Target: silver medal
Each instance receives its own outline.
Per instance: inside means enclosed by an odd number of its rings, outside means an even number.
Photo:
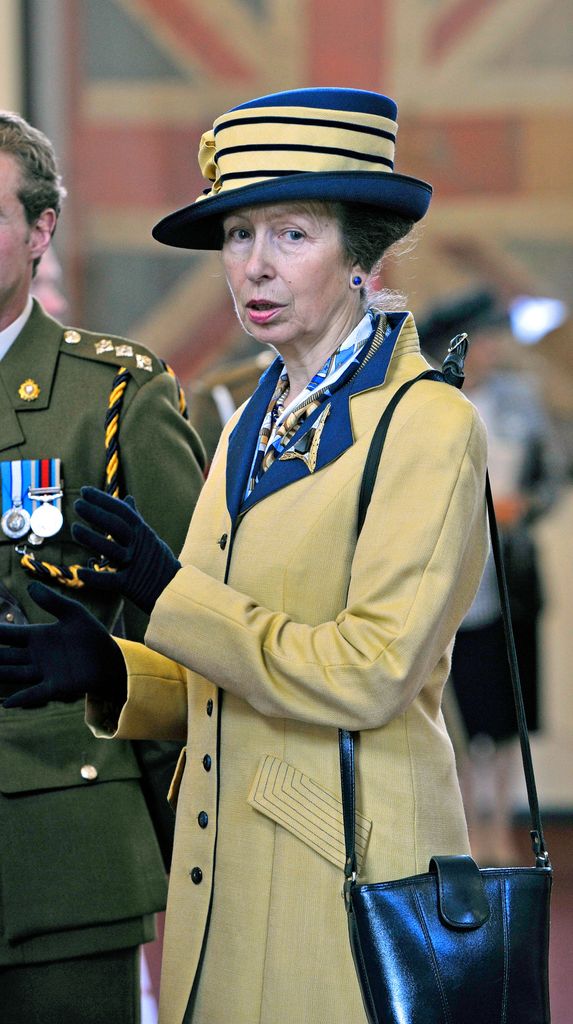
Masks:
[[[47,501],[43,501],[39,506],[35,508],[29,520],[30,526],[34,534],[39,538],[48,538],[53,536],[58,533],[63,524],[63,517],[61,511],[54,505]]]
[[[5,535],[12,539],[19,539],[30,531],[30,516],[26,509],[21,505],[15,505],[9,509],[2,517],[1,522],[1,528]]]

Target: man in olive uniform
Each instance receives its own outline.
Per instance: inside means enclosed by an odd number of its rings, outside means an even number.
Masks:
[[[77,567],[86,562],[86,552],[72,540],[73,504],[83,484],[134,496],[142,513],[176,553],[180,549],[201,484],[204,457],[201,444],[181,412],[177,383],[156,357],[136,343],[59,325],[29,296],[33,273],[53,234],[64,192],[49,139],[16,115],[0,113],[0,465],[2,488],[0,543],[0,622],[50,621],[28,595],[27,587],[34,575],[60,589],[62,583],[77,585]],[[165,906],[166,882],[163,861],[143,790],[142,759],[135,744],[106,744],[94,739],[84,723],[84,701],[67,704],[54,702],[32,711],[0,711],[0,1016],[4,1024],[121,1024],[139,1020],[139,945],[154,938],[154,913]],[[82,587],[71,590],[110,630],[141,640],[147,620],[116,597]],[[3,686],[0,699],[17,687]]]

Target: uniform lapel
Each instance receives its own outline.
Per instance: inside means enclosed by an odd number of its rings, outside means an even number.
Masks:
[[[0,376],[0,452],[19,445],[24,442],[24,436],[14,409],[12,400]]]
[[[35,300],[32,311],[22,331],[0,363],[0,451],[20,445],[26,440],[17,413],[24,411],[47,408],[49,401],[62,333],[62,326],[45,314]],[[25,381],[33,381],[40,389],[37,397],[29,403],[20,397],[19,389]]]
[[[32,312],[26,324],[0,364],[0,372],[2,415],[0,430],[0,448],[5,448],[23,441],[21,428],[18,424],[17,413],[48,408],[58,358],[63,329],[61,325],[46,314],[35,300]],[[25,381],[31,381],[40,391],[32,401],[26,401],[18,392]]]
[[[355,394],[383,385],[397,340],[408,313],[388,314],[390,329],[376,355],[363,364],[356,376],[334,393],[328,401],[320,405],[302,424],[281,456],[275,460],[262,476],[247,500],[242,503],[247,481],[246,473],[242,472],[240,483],[233,479],[233,468],[229,458],[227,465],[227,487],[232,486],[235,513],[248,511],[253,505],[278,490],[308,476],[310,472],[317,472],[336,459],[354,442],[350,412],[350,400]],[[249,416],[249,434],[244,426],[240,435],[246,446],[244,457],[249,471],[260,426],[279,373],[274,376],[272,387],[265,387],[265,400],[258,399]],[[313,459],[296,457],[297,451],[301,456],[310,451],[320,428],[320,434]],[[249,408],[248,406],[234,431],[238,431]],[[229,512],[234,516],[228,499]],[[258,396],[256,391],[251,402]],[[324,416],[327,406],[330,411]]]

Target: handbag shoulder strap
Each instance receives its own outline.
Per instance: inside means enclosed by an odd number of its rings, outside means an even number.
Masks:
[[[409,389],[420,380],[429,379],[444,382],[444,376],[438,371],[428,370],[405,382],[399,387],[386,407],[377,425],[372,438],[365,462],[359,495],[357,526],[357,538],[361,532],[374,487],[383,448],[392,417],[397,406]],[[345,842],[345,874],[347,878],[356,877],[355,824],[354,734],[346,730],[339,730],[339,746],[343,819]]]
[[[373,490],[377,474],[379,462],[392,416],[398,404],[412,385],[423,379],[429,379],[443,382],[445,377],[438,371],[431,370],[423,372],[416,377],[405,382],[395,393],[381,416],[374,433],[367,456],[364,468],[359,497],[357,532],[357,536],[360,534]]]
[[[545,845],[526,717],[510,610],[509,595],[502,553],[502,548],[495,513],[489,477],[487,472],[486,477],[486,498],[492,551],[495,564],[511,682],[516,713],[522,761],[527,791],[531,825],[530,832],[532,846],[538,868],[549,866],[549,856]]]
[[[496,569],[509,666],[517,718],[523,767],[526,783],[530,813],[532,847],[538,867],[549,867],[549,857],[545,846],[532,759],[510,613],[509,599],[489,478],[486,473],[486,499],[492,548]],[[406,382],[398,389],[384,411],[374,433],[366,460],[360,491],[357,525],[357,537],[361,531],[373,490],[383,447],[392,416],[399,402],[412,385],[423,379],[430,379],[453,384],[460,387],[463,382],[463,355],[460,369],[455,376],[437,371],[426,371]],[[355,811],[354,734],[346,730],[339,730],[339,747],[345,845],[345,875],[347,879],[356,877],[357,866],[355,844]]]

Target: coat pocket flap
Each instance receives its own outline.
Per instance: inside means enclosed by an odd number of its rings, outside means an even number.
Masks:
[[[342,803],[341,798],[332,794],[314,780],[286,762],[271,755],[265,755],[259,766],[248,799],[249,804],[300,839],[340,869],[344,870],[345,854]],[[356,815],[356,847],[358,866],[360,870],[365,854],[372,822],[357,810]]]
[[[96,739],[86,725],[84,718],[84,701],[71,704],[53,703],[44,708],[6,711],[2,717],[0,752],[0,793],[11,795],[37,791],[59,789],[125,779],[139,779],[141,774],[131,743]]]

